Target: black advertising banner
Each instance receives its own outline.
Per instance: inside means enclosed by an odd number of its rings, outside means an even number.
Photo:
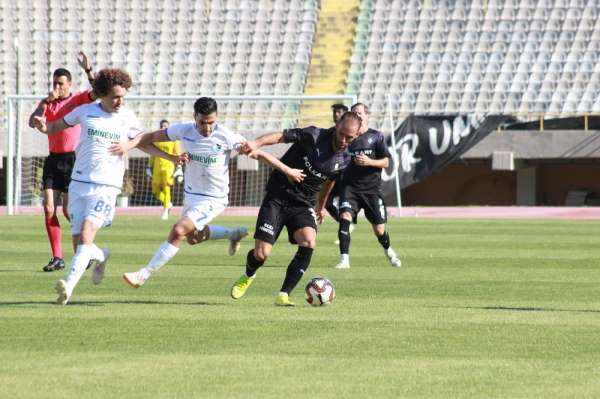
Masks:
[[[383,171],[382,175],[384,195],[395,192],[394,174],[398,173],[401,189],[417,182],[448,165],[501,125],[514,122],[514,118],[507,115],[483,115],[469,114],[467,115],[418,116],[410,116],[394,131],[395,146],[389,136],[387,142],[392,158],[389,168]]]

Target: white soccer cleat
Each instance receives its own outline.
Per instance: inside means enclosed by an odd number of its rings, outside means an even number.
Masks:
[[[102,249],[104,256],[104,261],[101,262],[95,261],[95,266],[92,271],[92,275],[91,277],[92,283],[96,285],[101,283],[104,277],[106,267],[108,260],[110,257],[110,251],[107,249]]]
[[[164,208],[161,214],[161,220],[168,220],[170,212],[173,207],[173,204],[171,203],[170,202],[169,206]]]
[[[160,220],[168,220],[169,214],[169,210],[168,208],[164,208],[163,212],[162,213],[160,218],[162,219]]]
[[[56,302],[60,305],[66,305],[70,299],[72,292],[69,292],[68,288],[67,287],[66,281],[61,279],[56,283],[55,288],[56,291],[58,295]]]
[[[124,273],[122,277],[124,281],[132,287],[135,288],[139,288],[145,283],[146,279],[138,270],[138,272]]]
[[[350,264],[349,261],[340,260],[338,264],[335,265],[335,268],[338,269],[348,269],[350,268]]]
[[[235,233],[229,238],[230,243],[229,245],[228,254],[231,256],[235,255],[239,250],[241,245],[241,240],[248,235],[248,233],[247,229],[243,227],[238,227],[240,228],[237,228]]]
[[[402,265],[401,261],[393,249],[391,247],[386,250],[385,251],[386,256],[393,267],[401,267]]]

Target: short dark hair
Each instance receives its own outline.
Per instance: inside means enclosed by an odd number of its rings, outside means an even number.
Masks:
[[[348,111],[348,107],[346,105],[339,103],[338,103],[331,105],[331,107],[332,111],[343,110],[343,112],[347,112]]]
[[[366,104],[359,102],[358,102],[351,106],[351,110],[353,110],[357,107],[362,106],[367,114],[369,113],[369,108]]]
[[[359,123],[359,125],[362,124],[362,119],[356,112],[350,111],[346,111],[340,118],[338,123],[340,123],[344,121],[346,119],[352,119]]]
[[[53,73],[53,77],[57,77],[58,78],[62,76],[65,76],[70,83],[72,80],[72,76],[69,70],[68,70],[64,68],[57,68]]]
[[[208,115],[217,112],[218,108],[217,103],[213,98],[207,97],[199,97],[194,104],[194,110],[195,114],[200,115]]]
[[[129,74],[125,70],[117,68],[106,68],[99,71],[96,75],[93,82],[93,92],[98,97],[103,97],[109,94],[109,93],[114,86],[120,86],[128,90],[132,85],[132,80]]]
[[[165,119],[161,119],[163,120],[160,120],[159,125],[162,125],[164,123],[169,124],[169,121]]]

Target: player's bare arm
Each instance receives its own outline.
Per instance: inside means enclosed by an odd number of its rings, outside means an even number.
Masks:
[[[354,159],[354,161],[357,165],[362,166],[367,166],[379,168],[383,169],[388,167],[389,165],[389,158],[387,157],[380,159],[372,159],[365,155],[361,154],[362,155],[357,155]]]
[[[299,183],[303,181],[306,176],[301,169],[297,169],[291,168],[283,163],[278,159],[274,156],[261,150],[257,149],[248,154],[249,157],[261,161],[266,164],[286,175],[286,176],[291,183]]]
[[[259,137],[255,140],[245,141],[240,149],[239,153],[246,155],[255,150],[264,146],[269,145],[275,145],[273,144],[283,143],[283,132],[274,132],[272,133],[268,133]]]
[[[113,155],[123,155],[132,149],[138,147],[141,149],[143,147],[147,147],[155,142],[159,142],[170,141],[170,140],[166,134],[166,129],[159,130],[147,133],[141,134],[130,140],[126,142],[121,142],[115,143],[109,148],[109,152]]]
[[[81,50],[78,54],[77,60],[79,65],[84,71],[90,84],[94,81],[94,75],[92,69],[91,63],[88,58],[86,54]],[[89,95],[90,99],[94,101],[98,98],[92,90]]]
[[[47,97],[41,100],[37,107],[30,116],[28,124],[32,128],[36,128],[34,117],[42,117],[49,103],[59,98],[58,91],[54,90],[50,91]]]
[[[148,154],[153,156],[162,158],[172,162],[177,165],[181,165],[187,163],[189,160],[189,154],[186,153],[173,155],[163,151],[158,148],[151,143],[146,144],[137,146],[139,149]]]
[[[61,119],[47,123],[43,117],[39,116],[32,116],[33,127],[42,133],[47,135],[51,135],[62,131],[67,128],[72,127],[63,121],[65,120]]]
[[[317,216],[317,220],[320,225],[322,223],[326,215],[325,210],[325,205],[330,194],[336,182],[328,179],[323,185],[317,196],[317,204],[315,210]]]

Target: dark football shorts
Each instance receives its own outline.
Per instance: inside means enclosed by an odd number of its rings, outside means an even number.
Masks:
[[[327,202],[326,200],[325,208],[333,219],[339,222],[339,202],[340,196],[336,193],[332,192],[328,197]]]
[[[307,205],[275,196],[267,196],[263,201],[260,208],[256,224],[254,238],[273,244],[276,242],[284,226],[287,228],[289,242],[293,244],[297,244],[293,237],[293,233],[299,229],[305,227],[311,227],[317,230],[316,214],[313,208]]]
[[[63,192],[64,193],[68,192],[68,188],[71,181],[71,175],[75,161],[75,152],[70,152],[68,153],[52,153],[46,158],[43,169],[43,190],[51,189]]]
[[[363,209],[367,220],[372,224],[385,224],[387,221],[387,210],[383,198],[378,194],[356,193],[349,189],[344,191],[344,193],[341,199],[340,209],[340,213],[347,211],[350,212],[355,223],[357,214]]]

